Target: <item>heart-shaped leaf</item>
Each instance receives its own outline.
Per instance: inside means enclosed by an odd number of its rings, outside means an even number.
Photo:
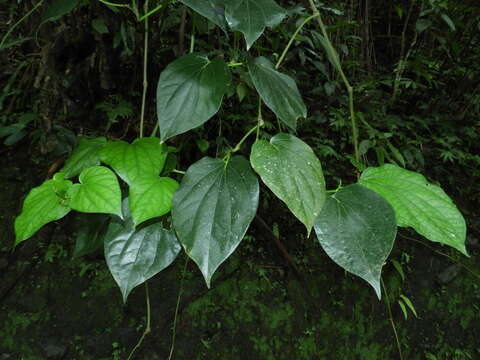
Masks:
[[[259,195],[259,188],[258,181],[247,160],[240,156],[235,156],[226,163],[222,160],[206,157],[189,167],[178,190],[174,196],[172,212],[173,224],[180,241],[189,257],[193,259],[199,267],[209,288],[212,275],[237,247],[245,234],[257,210]]]
[[[189,7],[215,24],[219,26],[222,30],[226,31],[226,22],[224,14],[224,10],[220,4],[221,1],[217,0],[180,0],[183,4]]]
[[[80,184],[75,184],[69,188],[67,193],[68,201],[68,205],[73,209],[81,212],[92,213],[109,213],[121,216],[121,191],[116,175],[109,169],[102,166],[96,166],[85,169],[79,177]]]
[[[194,53],[182,57],[169,64],[160,76],[157,91],[157,114],[161,138],[164,141],[176,135],[186,132],[203,124],[218,112],[224,95],[230,81],[230,74],[226,64],[220,57],[210,61],[207,56]]]
[[[315,231],[320,244],[331,259],[346,270],[364,279],[374,288],[379,299],[381,298],[380,280],[382,267],[392,249],[396,234],[395,212],[388,202],[375,192],[359,184],[355,184],[343,188],[332,196],[328,198],[322,210],[315,223]]]
[[[276,114],[279,119],[292,129],[296,131],[296,124],[298,118],[307,116],[307,110],[294,80],[290,77],[277,71],[269,60],[264,57],[259,57],[248,63],[248,67],[253,83],[261,98],[270,109]]]
[[[131,185],[129,193],[129,198],[132,217],[135,225],[152,218],[161,216],[169,212],[172,206],[172,200],[175,192],[179,185],[175,180],[167,177],[149,176],[137,178],[135,182]]]
[[[21,214],[16,218],[14,226],[15,230],[17,244],[29,238],[43,226],[48,223],[62,218],[71,210],[66,201],[66,194],[68,190],[72,185],[71,181],[64,179],[64,173],[56,173],[52,180],[47,180],[41,185],[32,189],[25,199]]]
[[[325,201],[326,195],[325,183],[320,162],[310,147],[305,143],[293,135],[280,133],[273,137],[270,141],[260,140],[255,143],[252,148],[250,159],[253,168],[261,177],[263,181],[274,194],[287,204],[290,210],[306,227],[309,233]]]
[[[181,248],[173,232],[163,229],[160,223],[147,226],[139,230],[135,230],[133,222],[127,211],[124,211],[125,222],[118,218],[112,219],[105,237],[105,258],[110,271],[121,290],[124,302],[133,288],[141,284],[161,271],[172,263],[180,252]]]
[[[106,138],[103,137],[93,138],[80,137],[78,146],[74,150],[70,157],[65,162],[65,164],[61,171],[64,173],[66,178],[70,178],[78,175],[86,168],[100,164],[100,158],[99,153],[101,149],[106,143]]]
[[[380,167],[367,168],[362,174],[359,183],[375,191],[381,195],[388,201],[395,211],[398,226],[405,227],[412,227],[419,233],[431,241],[443,243],[456,249],[468,256],[465,246],[466,226],[464,218],[452,201],[441,188],[428,182],[423,175],[402,168],[391,164],[386,164]]]
[[[285,12],[274,0],[238,0],[234,1],[223,1],[225,4],[225,15],[227,22],[232,29],[243,33],[245,38],[248,50],[264,31],[266,27],[273,27],[279,24],[285,17]]]
[[[141,138],[137,139],[130,144],[123,141],[118,141],[110,142],[102,149],[100,153],[102,161],[112,167],[119,176],[123,180],[130,185],[140,176],[158,176],[163,168],[168,152],[166,146],[161,144],[159,138]]]

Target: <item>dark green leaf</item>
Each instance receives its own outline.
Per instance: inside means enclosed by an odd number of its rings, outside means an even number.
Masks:
[[[203,124],[218,112],[224,95],[230,81],[230,74],[226,64],[220,57],[210,61],[206,56],[193,53],[176,60],[168,65],[160,77],[157,89],[157,114],[161,138],[164,141],[176,135],[186,132]]]
[[[135,140],[132,144],[122,141],[108,142],[100,152],[101,160],[105,163],[112,167],[115,171],[127,184],[131,185],[138,177],[149,176],[158,176],[163,168],[167,154],[167,150],[166,146],[161,144],[159,138],[140,138]]]
[[[172,213],[173,225],[184,248],[189,257],[193,259],[199,267],[209,288],[213,273],[226,260],[239,244],[246,232],[257,210],[259,195],[259,188],[258,181],[247,160],[240,156],[235,156],[226,164],[223,160],[206,157],[195,163],[187,170],[180,187],[174,195]]]
[[[70,178],[78,175],[86,168],[100,164],[100,158],[99,153],[102,147],[106,144],[106,140],[104,137],[92,138],[80,137],[78,146],[74,150],[70,157],[65,162],[65,164],[61,171],[65,173],[66,178]]]
[[[250,158],[251,163],[256,172],[260,175],[263,181],[275,195],[285,202],[290,210],[306,227],[309,233],[325,201],[326,196],[325,183],[320,162],[310,147],[301,140],[290,134],[277,134],[268,142],[264,140],[257,141],[253,146]]]
[[[189,7],[215,24],[219,26],[222,30],[226,31],[226,22],[224,14],[224,10],[222,6],[220,6],[221,1],[215,0],[180,0],[183,4]]]
[[[285,18],[285,12],[274,0],[245,0],[227,1],[223,0],[226,6],[225,11],[225,15],[227,22],[232,29],[243,33],[245,38],[248,50],[264,31],[267,26],[271,28],[279,24]]]
[[[105,238],[105,258],[110,271],[121,290],[124,302],[133,288],[141,284],[161,271],[172,263],[180,252],[181,248],[173,232],[163,229],[160,223],[147,226],[139,230],[135,230],[133,222],[127,211],[124,210],[124,214],[125,222],[118,218],[112,219],[107,231]]]
[[[102,166],[95,166],[85,169],[79,176],[80,184],[75,184],[69,188],[67,194],[68,198],[68,205],[73,209],[81,212],[92,213],[109,213],[121,216],[121,191],[116,175],[109,169]]]
[[[295,81],[290,77],[275,70],[270,61],[264,57],[259,57],[248,63],[248,68],[254,85],[264,102],[278,117],[282,121],[288,126],[296,131],[296,123],[298,118],[307,116],[307,110],[296,85]]]
[[[375,289],[377,296],[381,298],[380,280],[382,267],[392,249],[396,234],[395,213],[391,206],[378,194],[359,184],[355,184],[343,188],[332,196],[328,198],[320,214],[316,220],[314,228],[319,242],[329,257],[346,270],[364,279]]]
[[[465,247],[466,227],[464,218],[452,201],[441,188],[428,182],[423,175],[399,167],[391,164],[386,164],[380,167],[366,169],[362,174],[359,183],[375,191],[384,197],[395,210],[398,226],[411,227],[431,241],[442,243],[454,247],[467,256]]]
[[[21,214],[16,218],[15,222],[16,244],[17,244],[29,238],[44,225],[48,223],[63,218],[71,209],[65,202],[67,192],[72,185],[71,181],[64,179],[64,174],[58,172],[53,179],[46,181],[41,185],[32,189],[25,199]]]
[[[110,217],[104,214],[77,214],[76,221],[76,227],[77,229],[75,246],[73,254],[73,258],[77,258],[92,253],[103,247],[105,231]]]
[[[78,4],[79,0],[53,0],[48,7],[43,15],[43,22],[50,21],[54,21],[60,18],[75,9]]]
[[[161,216],[169,212],[172,206],[172,201],[173,195],[178,187],[178,183],[174,180],[168,177],[148,176],[137,178],[130,188],[129,196],[130,206],[133,222],[137,225],[149,219]]]

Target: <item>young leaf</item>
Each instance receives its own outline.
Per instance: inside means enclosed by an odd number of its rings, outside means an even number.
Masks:
[[[226,26],[227,26],[224,14],[224,9],[220,5],[221,1],[217,0],[180,0],[183,4],[189,7],[212,22],[217,25],[226,32]]]
[[[118,218],[112,219],[107,231],[105,238],[105,258],[110,271],[115,280],[120,288],[124,302],[133,288],[141,284],[161,271],[172,263],[180,252],[181,248],[173,232],[163,229],[160,224],[153,224],[136,231],[132,220],[128,213],[124,211],[125,222]]]
[[[157,114],[161,138],[164,141],[176,135],[186,132],[203,124],[218,112],[224,95],[230,81],[230,74],[227,66],[223,59],[219,58],[210,61],[207,56],[194,53],[182,57],[169,64],[165,70],[161,73],[157,89]]]
[[[65,164],[61,171],[64,173],[66,178],[70,178],[78,175],[86,168],[100,164],[100,158],[99,153],[101,149],[106,143],[106,138],[102,137],[92,138],[80,137],[78,146],[74,150],[70,157],[65,162]]]
[[[200,269],[209,288],[212,276],[218,267],[226,260],[239,244],[245,233],[257,210],[259,195],[259,188],[258,181],[247,160],[240,156],[235,156],[226,163],[222,160],[205,157],[189,167],[173,200],[172,215],[173,225],[184,248],[189,257],[193,259]]]
[[[73,209],[81,212],[92,213],[109,213],[117,215],[121,217],[121,191],[116,175],[109,169],[102,166],[96,166],[85,169],[79,176],[80,184],[75,184],[69,188],[67,193],[68,201],[68,205]]]
[[[382,267],[392,249],[397,230],[394,211],[387,201],[373,191],[359,184],[354,184],[343,188],[332,196],[328,198],[320,214],[315,222],[315,231],[320,244],[331,259],[346,270],[366,280],[374,288],[379,300],[381,297],[380,279]]]
[[[140,176],[158,176],[163,168],[167,155],[167,146],[160,144],[159,138],[138,138],[130,144],[123,141],[108,142],[100,152],[101,160],[113,168],[120,178],[130,185]]]
[[[325,201],[326,195],[325,183],[320,162],[311,148],[304,142],[292,135],[280,133],[276,135],[268,142],[264,140],[257,141],[252,148],[250,159],[253,168],[260,176],[262,180],[275,195],[285,202],[290,210],[306,227],[309,233]]]
[[[468,256],[465,246],[466,226],[464,218],[452,201],[441,188],[428,182],[423,175],[402,168],[391,164],[386,164],[380,167],[366,169],[362,174],[359,183],[375,191],[384,197],[395,210],[398,226],[405,227],[412,227],[419,233],[431,241],[443,243],[456,249]]]
[[[280,23],[285,18],[285,12],[274,0],[238,0],[234,1],[222,1],[226,4],[225,15],[227,22],[232,30],[241,31],[244,35],[248,50],[264,31],[267,26],[272,28]]]
[[[168,177],[148,176],[136,178],[134,183],[130,186],[129,197],[131,212],[134,224],[137,225],[146,220],[163,215],[169,212],[172,206],[173,195],[178,187],[178,183],[174,180]]]
[[[48,223],[60,219],[66,215],[71,209],[65,202],[67,190],[73,185],[70,180],[64,180],[64,174],[58,172],[53,179],[46,181],[41,185],[32,189],[25,199],[21,214],[16,218],[14,226],[15,230],[17,244],[29,238],[43,226]]]
[[[259,57],[248,63],[248,68],[254,85],[260,96],[265,103],[278,117],[282,121],[291,129],[296,130],[296,123],[298,118],[307,116],[307,110],[296,85],[295,81],[290,77],[275,70],[271,62],[264,57]]]

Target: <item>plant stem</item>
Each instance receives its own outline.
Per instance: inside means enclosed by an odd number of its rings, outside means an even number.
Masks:
[[[339,73],[342,80],[346,88],[348,93],[349,103],[349,110],[351,122],[352,132],[352,140],[354,148],[355,159],[359,162],[361,162],[359,150],[358,129],[354,108],[353,92],[353,88],[350,84],[342,68],[340,61],[338,60],[338,56],[333,56],[334,65]],[[331,42],[320,14],[313,0],[309,0],[310,6],[314,14],[320,28],[323,36],[325,39],[325,44],[328,48],[327,52],[330,51],[330,53],[337,54]]]
[[[177,170],[178,169],[173,169],[172,172],[175,173],[176,173],[184,175],[186,172],[185,171]]]
[[[240,150],[241,146],[246,139],[254,132],[259,128],[259,124],[257,124],[257,125],[250,129],[239,142],[231,151],[230,153],[234,153]]]
[[[399,354],[400,360],[403,360],[402,350],[401,349],[401,345],[396,328],[395,323],[393,319],[393,315],[391,309],[390,301],[388,295],[383,279],[380,279],[383,290],[385,294],[385,302],[386,302],[389,315],[389,319],[391,323],[395,338]]]
[[[147,12],[139,18],[139,21],[142,21],[148,17],[152,15],[156,12],[163,8],[163,7],[167,5],[172,1],[170,0],[164,1],[166,2],[160,4],[153,9]]]
[[[296,30],[291,37],[285,48],[282,53],[276,65],[275,64],[275,69],[278,69],[283,61],[288,51],[296,37],[303,27],[305,25],[309,22],[314,18],[320,15],[318,14],[313,14],[304,20],[301,24]]]
[[[130,5],[128,4],[121,4],[113,3],[109,1],[105,0],[97,0],[104,4],[109,6],[116,7],[122,7],[131,9]]]
[[[145,17],[144,22],[144,51],[143,74],[143,83],[142,102],[141,106],[140,125],[140,138],[144,137],[143,136],[145,111],[146,99],[148,84],[147,72],[148,68],[148,42],[149,36],[148,17]],[[148,13],[148,0],[146,0],[144,5],[144,9],[145,13]]]
[[[151,308],[150,303],[149,290],[147,281],[145,281],[146,301],[146,312],[147,310],[146,326],[144,331],[138,342],[132,350],[129,355],[127,359],[128,360],[132,359],[133,356],[136,351],[141,345],[144,339],[151,331]]]
[[[180,285],[179,293],[177,299],[173,325],[172,334],[172,343],[169,355],[168,360],[171,360],[173,355],[175,343],[176,333],[176,327],[180,301],[183,289],[183,285],[186,271],[189,259],[187,255],[183,270]]]
[[[9,29],[3,37],[0,43],[0,50],[2,49],[5,42],[9,36],[17,26],[21,23],[27,18],[39,7],[43,4],[43,0],[41,0],[29,11],[18,21],[11,27]]]

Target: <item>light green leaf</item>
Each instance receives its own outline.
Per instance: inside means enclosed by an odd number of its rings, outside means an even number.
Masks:
[[[174,180],[167,177],[147,176],[137,178],[135,182],[130,186],[129,199],[131,212],[134,224],[138,225],[144,221],[152,218],[161,216],[169,212],[172,206],[173,195],[178,187],[178,183]]]
[[[78,146],[74,150],[70,157],[65,162],[65,164],[61,171],[65,173],[65,178],[70,178],[78,175],[86,168],[100,164],[100,158],[99,153],[101,149],[106,143],[106,138],[102,137],[92,138],[80,137]]]
[[[135,230],[134,224],[128,212],[124,210],[124,214],[125,222],[118,218],[112,219],[105,237],[105,258],[110,271],[114,278],[120,288],[124,302],[126,302],[128,296],[132,289],[149,279],[171,264],[175,259],[180,251],[181,247],[176,238],[174,232],[163,229],[160,224],[155,224],[147,226],[139,230]],[[124,208],[128,207],[128,203]]]
[[[73,209],[81,212],[92,213],[109,213],[121,216],[121,191],[116,175],[109,169],[102,166],[95,166],[86,169],[80,174],[79,179],[80,183],[70,187],[67,193],[68,201],[68,205]]]
[[[380,279],[381,275],[381,269],[392,249],[397,230],[394,211],[387,201],[373,191],[359,184],[354,184],[343,188],[332,196],[328,198],[320,214],[315,222],[315,231],[320,244],[331,259],[346,270],[366,280],[374,288],[379,300],[381,297]]]
[[[161,74],[157,88],[157,114],[161,138],[164,141],[176,135],[186,132],[203,124],[218,112],[224,95],[227,90],[230,79],[230,74],[227,66],[223,59],[217,58],[210,60],[204,55],[193,53],[182,57],[169,64]]]
[[[205,157],[189,167],[178,190],[174,196],[172,212],[173,224],[180,241],[189,257],[193,259],[200,269],[209,288],[213,273],[227,259],[240,243],[257,211],[259,195],[259,188],[258,181],[247,160],[240,156],[235,156],[226,164],[223,160]]]
[[[280,7],[274,0],[238,0],[234,1],[222,1],[226,4],[225,15],[227,22],[231,29],[242,32],[245,38],[248,50],[253,44],[262,34],[267,26],[268,27],[272,28],[279,24],[285,17],[285,10]]]
[[[428,182],[423,175],[399,167],[391,164],[386,164],[380,167],[367,168],[362,174],[359,183],[375,191],[384,197],[395,210],[398,226],[414,228],[419,233],[431,241],[438,242],[451,246],[468,256],[465,248],[466,226],[464,218],[452,201],[441,188]]]
[[[32,189],[25,199],[21,214],[15,220],[14,226],[16,237],[16,245],[35,234],[41,227],[50,222],[63,218],[71,209],[66,203],[66,194],[68,190],[72,185],[71,181],[64,179],[64,174],[58,172],[53,179],[46,181],[41,185]]]
[[[226,22],[224,14],[224,8],[219,4],[223,1],[215,0],[180,0],[183,4],[189,7],[215,24],[219,26],[222,30],[226,31]]]
[[[290,210],[306,227],[309,234],[326,198],[325,182],[320,162],[310,147],[304,142],[292,135],[280,133],[276,135],[268,142],[264,140],[257,141],[253,146],[250,158],[251,163],[256,172],[260,175],[263,181],[275,195],[285,202]]]
[[[141,138],[137,139],[130,144],[123,141],[116,141],[107,143],[101,151],[100,154],[102,161],[112,167],[115,171],[127,184],[131,185],[137,178],[145,176],[158,176],[163,168],[168,153],[165,145],[160,144],[160,139],[151,137],[153,138]]]
[[[264,57],[259,57],[248,63],[248,68],[254,85],[260,96],[265,103],[278,117],[282,121],[288,126],[296,131],[296,123],[298,118],[307,116],[307,110],[296,85],[295,81],[290,77],[275,70],[270,61]]]

